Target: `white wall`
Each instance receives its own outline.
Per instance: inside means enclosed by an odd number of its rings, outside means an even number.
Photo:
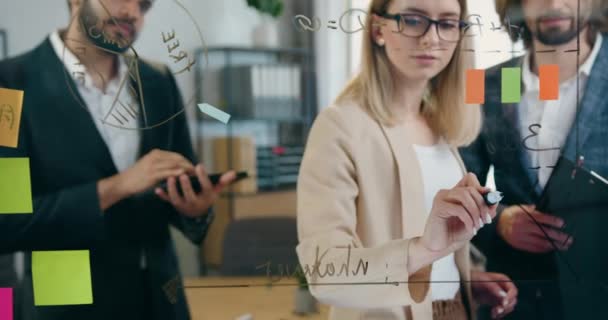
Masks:
[[[0,29],[5,29],[8,34],[8,41],[9,56],[13,56],[26,51],[32,48],[41,41],[49,32],[65,24],[68,19],[67,4],[61,0],[48,0],[44,1],[34,0],[22,0],[20,1],[0,1]]]
[[[318,104],[319,110],[328,106],[332,103],[349,79],[349,60],[348,56],[351,54],[348,39],[349,35],[345,34],[339,29],[333,30],[326,27],[328,20],[338,20],[349,7],[349,1],[345,0],[340,1],[334,0],[315,0],[314,3],[315,16],[321,19],[322,27],[314,34],[315,40],[315,48],[317,76]]]

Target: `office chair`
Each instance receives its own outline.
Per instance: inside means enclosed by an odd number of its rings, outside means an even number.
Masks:
[[[223,252],[222,263],[219,270],[221,275],[234,276],[266,276],[269,267],[273,276],[279,276],[281,270],[289,270],[288,273],[293,273],[298,265],[298,260],[295,249],[298,241],[297,237],[296,218],[276,217],[278,218],[253,218],[234,221],[228,225],[223,242]]]

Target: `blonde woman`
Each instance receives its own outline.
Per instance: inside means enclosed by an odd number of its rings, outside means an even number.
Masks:
[[[512,310],[516,302],[517,289],[505,275],[471,271],[469,259],[469,241],[483,225],[492,223],[497,208],[486,206],[482,196],[491,190],[482,187],[473,174],[466,174],[456,148],[473,141],[481,125],[480,107],[464,106],[463,65],[460,42],[465,28],[466,0],[373,0],[367,20],[367,32],[364,38],[361,71],[344,90],[333,106],[323,110],[316,120],[310,135],[300,173],[298,189],[298,256],[307,276],[312,294],[322,302],[332,306],[331,319],[452,319],[456,320],[474,318],[475,311],[464,305],[486,304],[491,306],[494,317],[502,317]]]

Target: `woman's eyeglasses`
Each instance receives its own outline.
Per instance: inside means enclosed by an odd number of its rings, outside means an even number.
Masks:
[[[432,25],[435,25],[440,39],[449,42],[456,42],[460,41],[464,32],[469,26],[469,24],[463,21],[454,19],[445,19],[435,20],[423,15],[417,14],[391,14],[385,13],[378,16],[397,21],[398,31],[397,32],[409,37],[422,37],[427,33]]]

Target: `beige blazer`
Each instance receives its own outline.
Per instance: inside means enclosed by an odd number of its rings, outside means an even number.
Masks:
[[[404,132],[403,126],[389,127],[382,125],[356,104],[329,107],[322,111],[315,121],[309,137],[299,176],[297,199],[299,244],[297,250],[300,263],[306,273],[311,293],[322,303],[331,305],[330,319],[339,320],[386,319],[409,320],[404,306],[411,306],[413,320],[433,319],[429,285],[431,265],[410,276],[406,271],[409,240],[423,235],[426,219],[421,173],[415,153]],[[469,245],[455,252],[455,259],[469,299],[471,302]],[[465,170],[457,151],[453,149],[462,169],[464,175]]]

